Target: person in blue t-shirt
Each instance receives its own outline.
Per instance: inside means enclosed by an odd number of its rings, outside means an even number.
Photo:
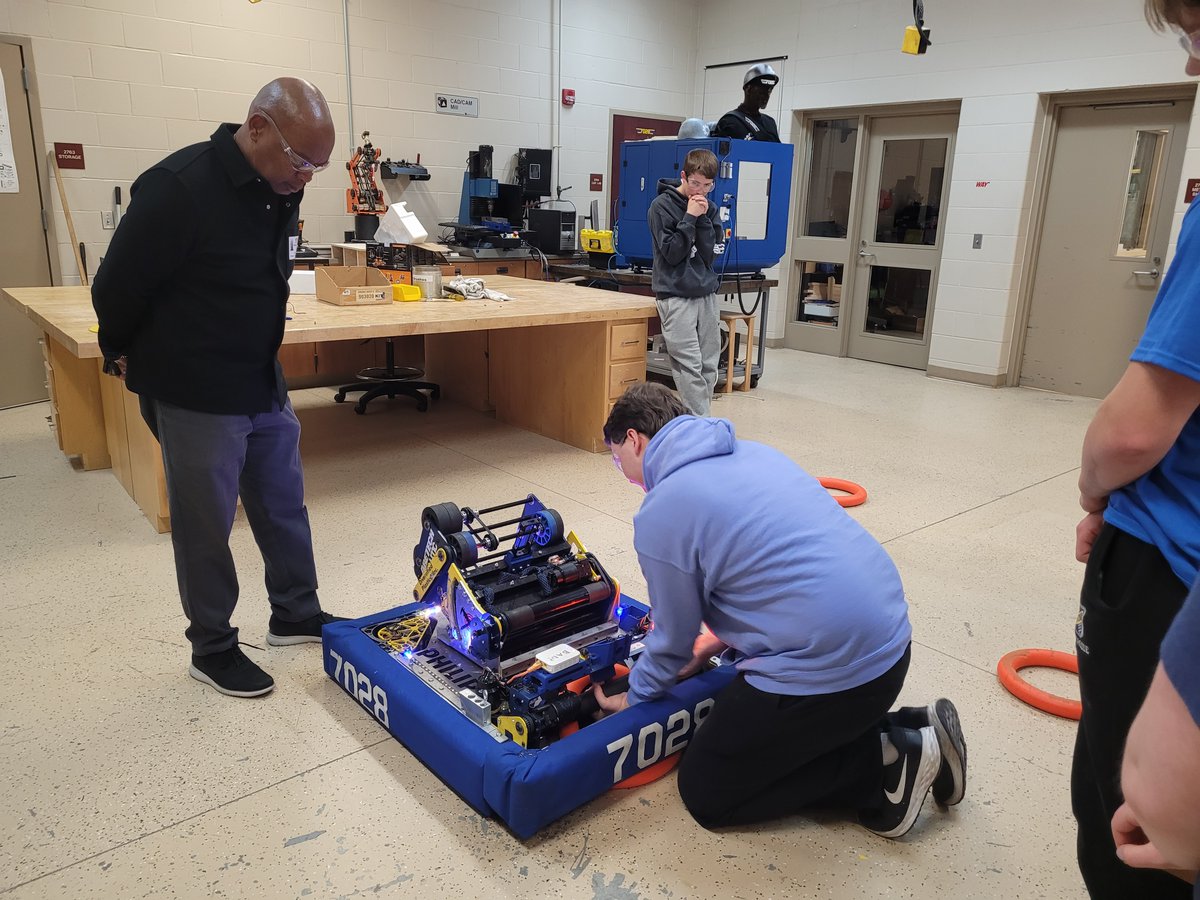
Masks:
[[[1168,870],[1195,884],[1200,866],[1200,747],[1200,578],[1162,643],[1161,662],[1154,675],[1148,695],[1132,725],[1124,754],[1121,784],[1126,799],[1110,823],[1119,858],[1130,867]],[[1200,884],[1195,885],[1195,896],[1200,899]]]
[[[862,825],[886,837],[898,837],[912,828],[930,788],[939,804],[956,805],[965,791],[966,750],[957,711],[947,698],[890,713],[909,667],[911,632],[901,578],[887,552],[814,479],[782,453],[758,443],[737,439],[729,420],[692,417],[668,389],[655,383],[631,386],[613,407],[603,433],[620,471],[647,494],[634,520],[634,544],[650,593],[654,626],[630,675],[628,692],[610,697],[595,689],[598,704],[608,713],[658,699],[715,655],[729,651],[738,671],[692,739],[679,768],[678,786],[687,810],[705,827],[751,823],[817,808],[857,810]]]
[[[1084,440],[1079,487],[1081,505],[1086,514],[1077,528],[1076,557],[1087,564],[1075,630],[1082,706],[1072,769],[1072,808],[1078,824],[1077,853],[1081,874],[1093,897],[1190,897],[1185,884],[1162,872],[1126,867],[1117,857],[1110,823],[1122,801],[1118,781],[1121,752],[1131,723],[1152,681],[1163,637],[1180,608],[1200,565],[1200,219],[1194,203],[1183,221],[1174,261],[1156,298],[1144,332],[1121,379],[1097,411]],[[1187,0],[1146,0],[1147,19],[1158,28],[1167,25],[1180,32],[1188,52],[1187,74],[1200,75],[1200,8]]]

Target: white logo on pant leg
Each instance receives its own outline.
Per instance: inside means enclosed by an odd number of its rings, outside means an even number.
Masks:
[[[1090,654],[1090,650],[1084,642],[1084,624],[1085,608],[1081,605],[1079,610],[1075,627],[1076,639],[1077,648],[1084,654]]]

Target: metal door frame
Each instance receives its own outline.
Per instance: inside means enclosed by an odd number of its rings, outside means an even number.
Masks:
[[[803,234],[805,211],[808,199],[808,170],[813,151],[812,122],[817,119],[856,118],[860,121],[846,238],[819,239],[846,243],[847,255],[844,261],[842,295],[844,299],[852,295],[856,281],[857,241],[861,239],[863,225],[862,194],[868,173],[867,160],[872,120],[939,115],[952,115],[961,118],[961,100],[923,102],[794,110],[793,115],[802,137],[796,143],[795,173],[792,203],[792,223],[785,259],[788,264],[786,285],[787,303],[784,314],[784,345],[788,347],[787,334],[790,327],[805,327],[795,320],[797,297],[792,279],[796,277],[796,265],[809,260],[797,258],[795,245],[798,240],[814,240]],[[837,357],[849,356],[850,325],[848,317],[840,317],[834,339]],[[948,160],[947,169],[951,166],[953,160]]]
[[[1136,104],[1163,101],[1189,101],[1193,103],[1193,118],[1200,112],[1197,81],[1183,81],[1165,85],[1094,91],[1040,94],[1034,133],[1037,141],[1031,163],[1035,168],[1032,184],[1032,198],[1027,226],[1028,237],[1020,260],[1021,272],[1006,374],[1002,385],[1009,387],[1019,387],[1032,306],[1035,276],[1039,260],[1050,182],[1050,174],[1056,149],[1061,112],[1067,108],[1118,103]],[[1169,185],[1164,186],[1165,196],[1178,197],[1177,191],[1186,183],[1182,182],[1172,190]],[[1173,217],[1178,209],[1177,203],[1169,207],[1169,214]],[[1186,163],[1181,177],[1187,178]],[[1185,148],[1189,134],[1184,134]]]
[[[39,199],[46,218],[45,239],[52,284],[61,285],[62,281],[54,216],[54,208],[51,192],[51,177],[48,165],[47,148],[41,114],[42,109],[38,87],[32,40],[28,37],[0,32],[0,42],[18,46],[21,51],[23,66],[28,75],[27,97],[34,144]]]

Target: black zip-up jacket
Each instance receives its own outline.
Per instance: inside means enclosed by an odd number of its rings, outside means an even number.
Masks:
[[[290,237],[297,234],[301,192],[281,197],[254,170],[233,140],[238,125],[219,125],[209,141],[178,150],[140,176],[132,186],[129,204],[92,284],[92,301],[99,320],[99,342],[106,359],[127,356],[126,384],[133,392],[196,411],[224,414],[251,414],[270,411],[286,403],[286,386],[276,358],[283,335],[291,269]]]

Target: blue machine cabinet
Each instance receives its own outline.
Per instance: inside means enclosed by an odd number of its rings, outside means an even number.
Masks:
[[[785,253],[794,147],[790,145],[719,138],[673,140],[659,139],[625,142],[621,147],[619,196],[614,234],[617,252],[636,266],[652,265],[653,248],[647,220],[648,209],[657,195],[659,179],[679,179],[685,156],[694,149],[709,149],[718,157],[718,176],[708,200],[716,205],[726,231],[725,251],[713,263],[718,274],[757,272],[777,264]]]

